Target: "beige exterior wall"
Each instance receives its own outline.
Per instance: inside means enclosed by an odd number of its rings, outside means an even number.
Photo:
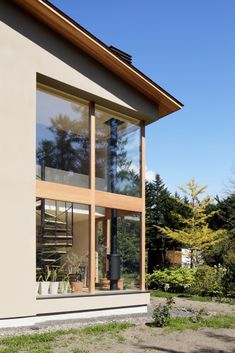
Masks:
[[[53,311],[57,311],[56,306],[59,302],[67,310],[71,310],[70,299],[51,301],[36,301],[35,286],[35,153],[36,107],[36,80],[37,74],[50,77],[55,82],[63,82],[82,96],[92,99],[98,102],[130,114],[141,116],[147,120],[149,116],[156,115],[158,109],[144,97],[92,59],[77,50],[18,8],[10,1],[1,1],[0,6],[0,43],[1,47],[0,64],[0,117],[1,121],[0,138],[0,153],[1,171],[0,175],[1,195],[0,212],[1,224],[0,239],[1,243],[0,270],[1,283],[0,298],[0,318],[15,317],[34,315],[38,312],[50,311],[49,306],[54,305]],[[73,300],[74,310],[80,308],[79,299]],[[87,298],[90,303],[95,303],[95,297]],[[108,299],[106,298],[102,305],[106,305]]]
[[[108,309],[129,306],[131,307],[145,305],[149,304],[149,293],[136,293],[132,294],[122,293],[123,294],[107,295],[85,296],[76,297],[68,299],[69,298],[49,299],[45,299],[37,300],[37,312],[40,314],[47,314],[59,312],[62,313],[66,311],[70,311],[71,312],[75,311],[96,310],[107,308]]]

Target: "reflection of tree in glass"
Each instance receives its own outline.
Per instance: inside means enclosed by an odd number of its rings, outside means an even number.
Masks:
[[[134,216],[127,217],[120,217],[118,220],[118,252],[121,258],[121,271],[125,278],[129,276],[136,281],[138,279],[140,267],[139,268],[140,260],[140,229],[139,218]]]
[[[96,132],[96,176],[101,178],[105,178],[105,173],[107,173],[107,178],[110,184],[110,179],[116,176],[115,189],[115,193],[121,193],[126,195],[139,196],[140,192],[140,180],[139,173],[133,169],[132,161],[128,156],[127,145],[131,143],[129,140],[128,136],[126,136],[119,131],[118,136],[117,146],[115,151],[110,150],[111,148],[109,141],[110,136],[109,135],[110,131],[106,124],[100,124]],[[112,166],[107,158],[108,153],[109,154],[113,152],[116,152],[117,158],[117,164],[114,166]],[[108,191],[110,191],[110,186],[108,184]],[[122,129],[125,133],[125,130],[122,126]]]
[[[81,114],[81,118],[78,120],[73,120],[68,116],[59,114],[58,116],[50,119],[51,125],[48,129],[53,135],[53,139],[45,139],[40,141],[37,151],[37,159],[41,165],[43,158],[44,160],[45,166],[62,170],[74,172],[89,175],[89,148],[90,148],[87,123],[84,119],[86,117]]]

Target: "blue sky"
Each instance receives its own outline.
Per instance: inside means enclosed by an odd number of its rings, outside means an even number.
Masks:
[[[172,192],[177,191],[177,185],[183,185],[190,179],[194,177],[200,185],[208,185],[208,193],[212,195],[218,194],[223,196],[235,165],[235,57],[235,0],[148,0],[144,1],[130,0],[109,1],[105,0],[93,1],[67,0],[51,0],[52,3],[108,45],[113,45],[133,55],[133,64],[178,99],[184,103],[185,107],[180,111],[160,120],[147,128],[147,158],[148,176],[158,172]]]

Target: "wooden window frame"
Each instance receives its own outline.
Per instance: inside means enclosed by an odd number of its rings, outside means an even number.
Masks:
[[[141,197],[135,197],[96,190],[95,187],[95,142],[95,102],[89,102],[89,119],[90,141],[90,169],[89,184],[90,188],[85,188],[50,182],[46,181],[36,180],[36,197],[71,202],[88,205],[89,207],[89,293],[94,295],[95,289],[95,214],[95,208],[98,206],[108,208],[114,208],[128,211],[139,212],[141,219],[140,260],[140,287],[141,291],[145,291],[145,126],[144,122],[141,122],[141,132],[140,155]]]

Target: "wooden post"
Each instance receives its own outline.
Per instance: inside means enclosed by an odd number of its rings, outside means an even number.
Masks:
[[[92,197],[91,198],[91,204],[89,207],[90,212],[89,223],[89,293],[95,293],[95,275],[96,271],[95,264],[95,244],[96,246],[95,237],[96,232],[95,219],[95,106],[94,102],[90,102],[89,111],[90,133],[90,188]]]
[[[143,292],[145,289],[145,126],[144,122],[142,122],[141,127],[141,154],[140,152],[141,160],[141,195],[142,201],[141,222],[141,230],[140,249],[140,287]]]

